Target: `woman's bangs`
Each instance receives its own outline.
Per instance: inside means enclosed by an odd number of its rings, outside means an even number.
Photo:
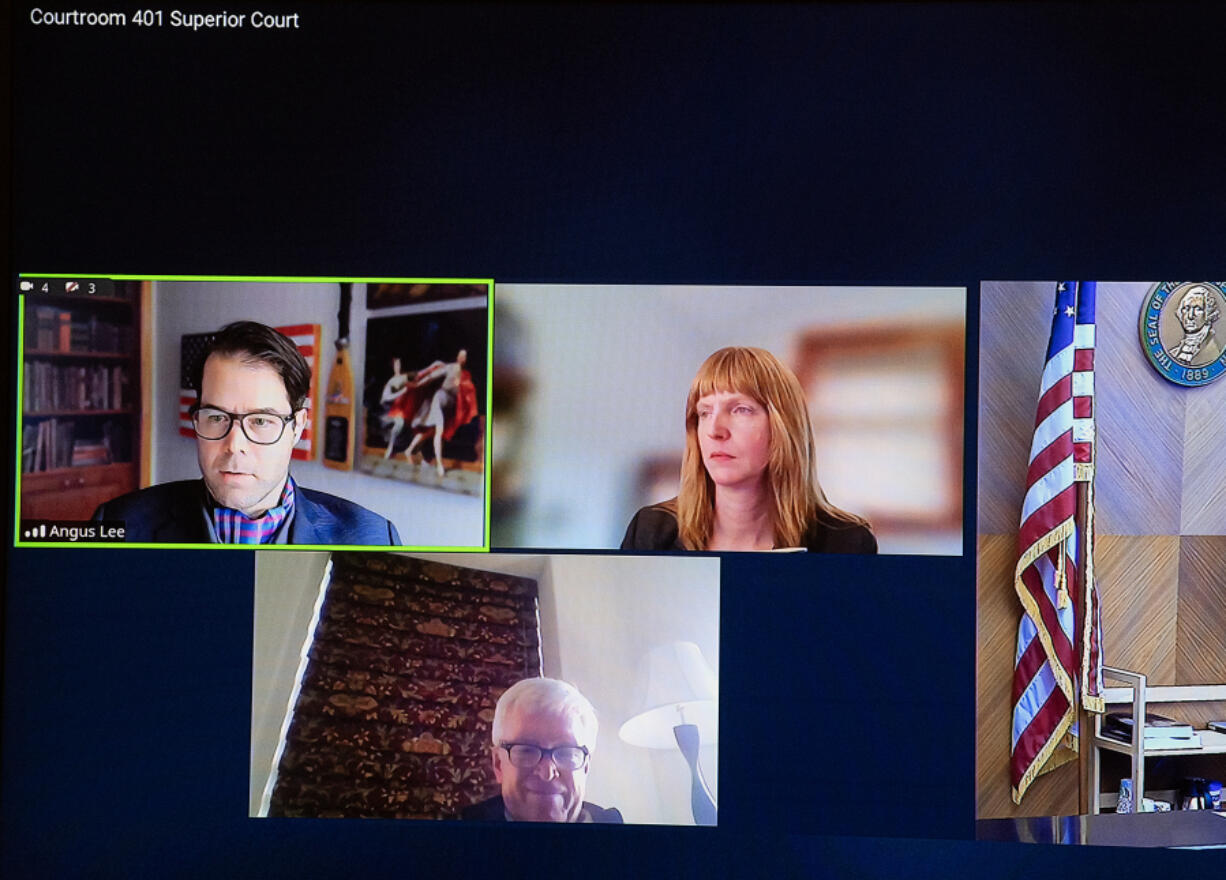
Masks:
[[[703,364],[693,383],[691,394],[692,405],[702,398],[715,393],[736,393],[751,396],[760,404],[766,403],[760,383],[757,366],[752,356],[744,350],[728,349],[716,353]]]

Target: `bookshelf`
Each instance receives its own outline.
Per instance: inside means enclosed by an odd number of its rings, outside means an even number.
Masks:
[[[140,351],[142,284],[104,279],[36,279],[34,290],[24,295],[23,316],[20,518],[87,520],[100,503],[138,488],[140,453]]]

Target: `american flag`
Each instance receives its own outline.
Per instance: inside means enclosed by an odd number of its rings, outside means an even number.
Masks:
[[[1036,777],[1076,757],[1078,744],[1077,703],[1094,712],[1103,711],[1101,667],[1101,621],[1092,563],[1093,537],[1095,282],[1059,282],[1056,287],[1055,305],[1030,454],[1019,534],[1019,557],[1013,582],[1024,611],[1020,621],[1014,674],[1011,770],[1013,799],[1018,803]],[[1079,481],[1087,483],[1082,544],[1079,548],[1077,513]],[[1084,589],[1084,612],[1079,627],[1071,592],[1080,583]]]
[[[316,356],[320,346],[320,324],[307,324],[278,327],[274,328],[289,338],[303,356],[311,370],[311,381],[306,403],[306,424],[301,437],[292,452],[292,457],[299,460],[310,460],[313,455],[313,423],[312,414],[317,391],[319,370]],[[193,372],[199,367],[200,360],[216,336],[216,332],[199,334],[185,334],[181,338],[180,383],[178,414],[178,431],[180,435],[191,438],[195,437],[190,417],[190,408],[196,401],[196,393],[192,385]]]

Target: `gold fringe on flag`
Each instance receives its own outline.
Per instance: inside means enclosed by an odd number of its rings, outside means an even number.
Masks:
[[[1048,773],[1076,759],[1078,755],[1078,736],[1071,731],[1073,713],[1070,707],[1059,723],[1056,729],[1024,773],[1017,787],[1012,788],[1011,793],[1014,803],[1020,805],[1024,794],[1038,776]]]
[[[1072,732],[1076,700],[1076,686],[1057,657],[1051,635],[1045,627],[1037,604],[1022,580],[1022,572],[1053,547],[1060,546],[1060,560],[1057,577],[1060,583],[1065,608],[1068,602],[1067,587],[1063,580],[1064,572],[1065,543],[1075,532],[1074,518],[1069,518],[1059,524],[1036,542],[1022,556],[1015,567],[1014,588],[1025,612],[1036,624],[1037,636],[1044,648],[1048,663],[1057,686],[1065,695],[1069,706],[1048,739],[1027,768],[1018,785],[1012,788],[1012,798],[1018,805],[1029,787],[1038,776],[1055,769],[1074,759],[1077,755],[1078,739]]]
[[[1106,711],[1102,694],[1095,695],[1090,693],[1091,674],[1094,670],[1090,669],[1091,651],[1091,639],[1098,610],[1094,600],[1094,568],[1093,564],[1094,550],[1094,470],[1092,464],[1087,464],[1088,475],[1086,493],[1086,508],[1084,554],[1084,606],[1082,640],[1081,691],[1082,704],[1085,711],[1101,714]],[[1097,450],[1092,446],[1092,458]]]
[[[1059,661],[1051,635],[1047,630],[1037,603],[1022,580],[1022,574],[1037,558],[1056,546],[1060,546],[1061,566],[1065,555],[1064,543],[1075,531],[1074,519],[1069,518],[1059,524],[1031,546],[1022,556],[1015,567],[1014,588],[1024,611],[1035,623],[1038,637],[1043,646],[1057,684],[1065,694],[1070,704],[1076,703],[1076,688],[1067,671]],[[1067,601],[1067,587],[1064,594]]]

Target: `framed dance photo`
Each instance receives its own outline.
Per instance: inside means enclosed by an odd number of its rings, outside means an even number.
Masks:
[[[488,311],[484,301],[476,307],[368,318],[363,406],[365,435],[357,466],[363,471],[378,476],[473,495],[482,494],[486,425]]]

